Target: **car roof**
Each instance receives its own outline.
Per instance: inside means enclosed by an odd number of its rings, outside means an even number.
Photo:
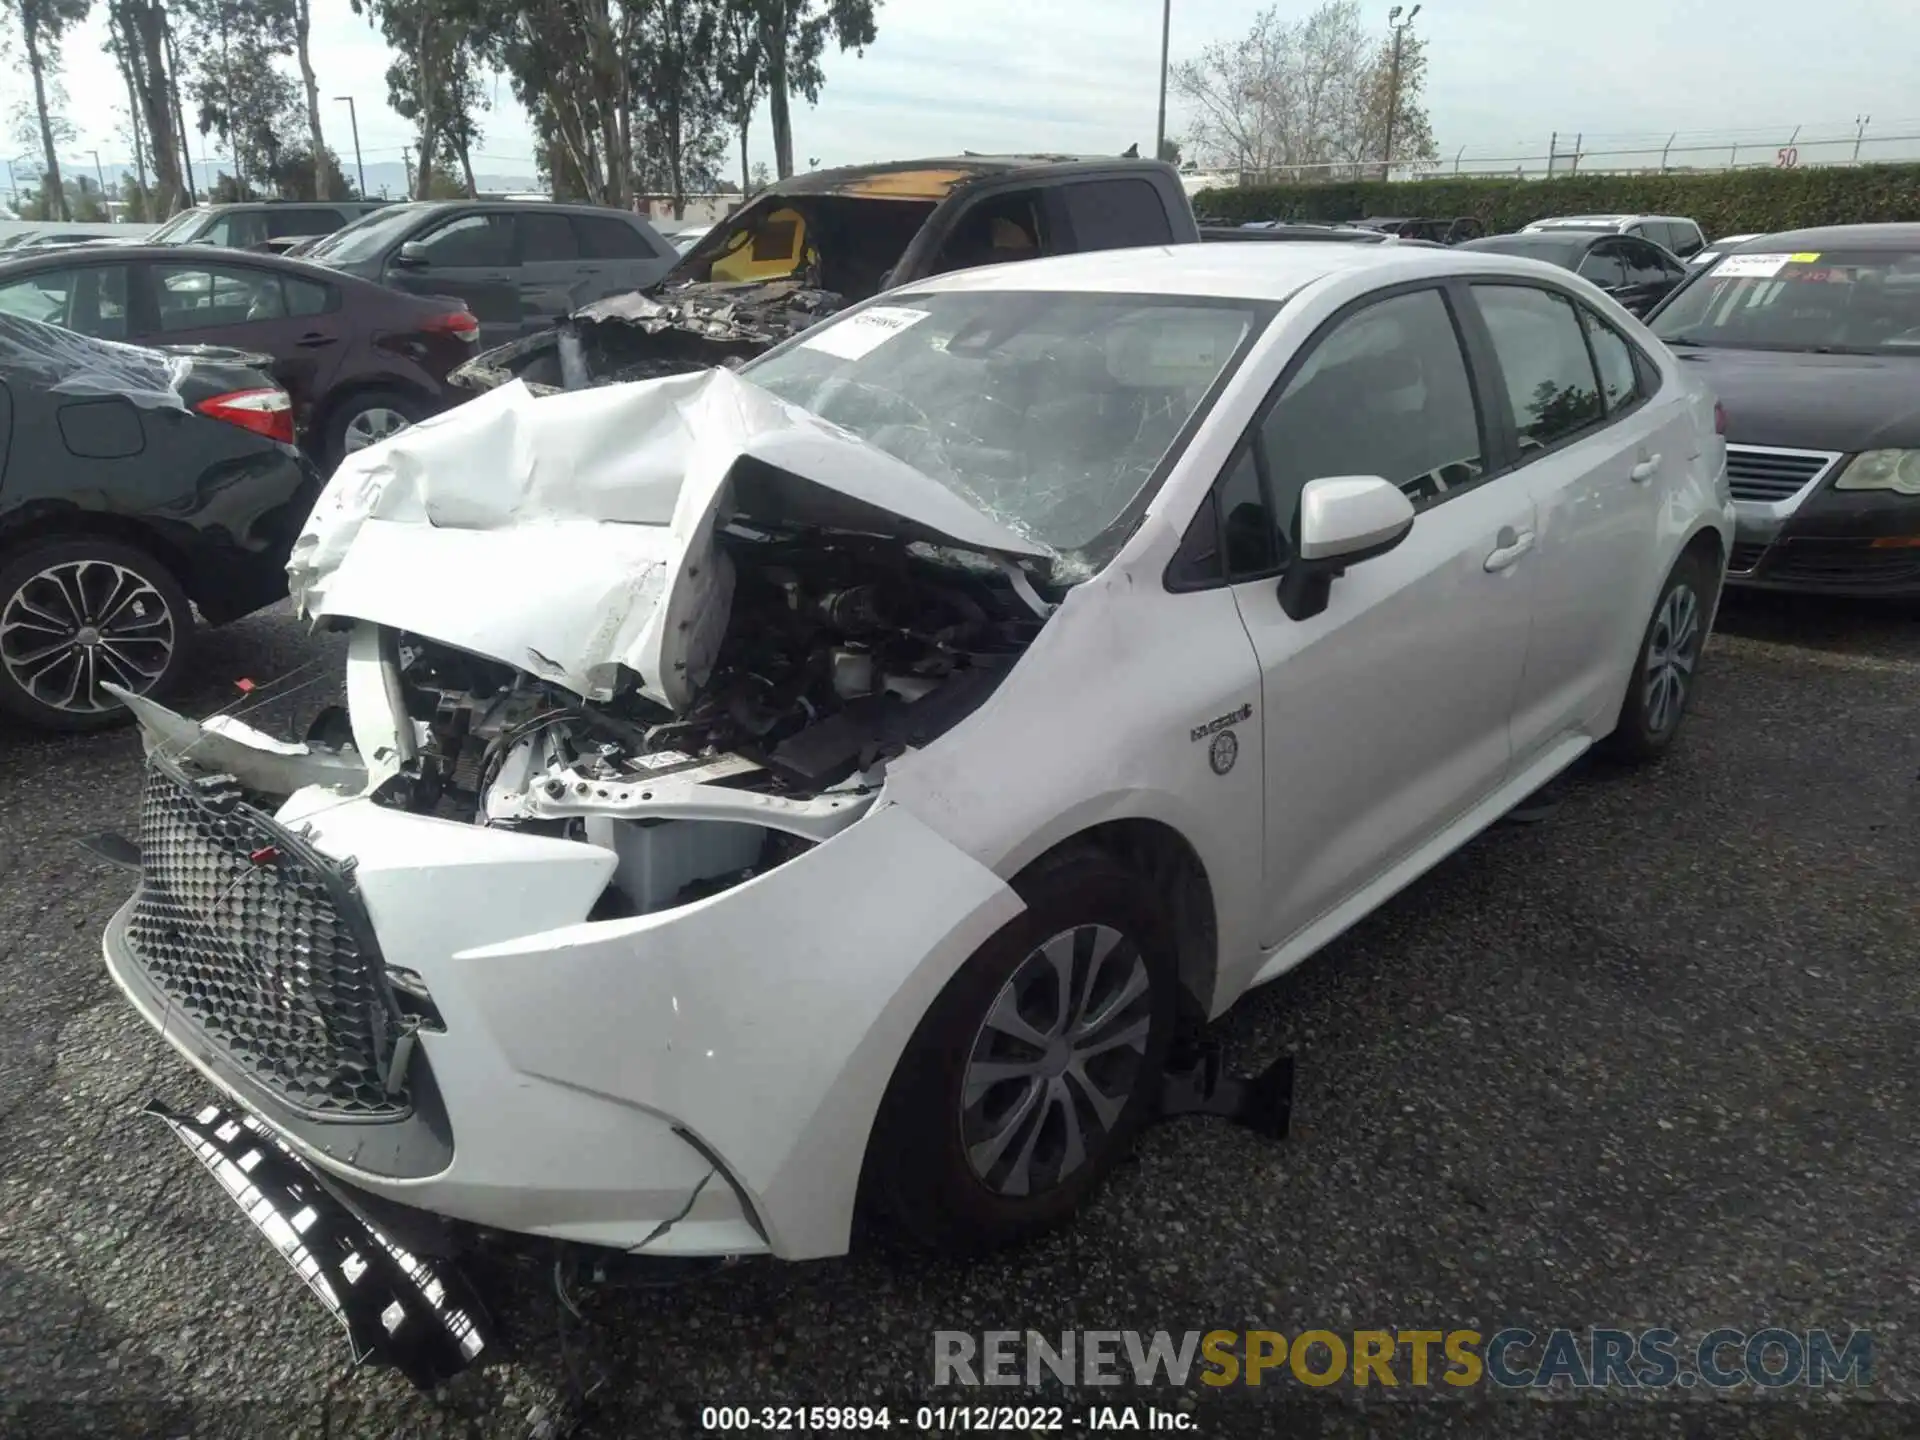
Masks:
[[[1781,249],[1791,252],[1825,249],[1870,250],[1920,250],[1920,223],[1880,223],[1808,228],[1757,235],[1733,248],[1763,252],[1770,249]]]
[[[1283,301],[1307,285],[1332,275],[1363,271],[1376,272],[1380,284],[1467,273],[1500,273],[1565,280],[1565,270],[1543,262],[1485,252],[1460,253],[1459,247],[1396,246],[1304,240],[1286,244],[1189,244],[1098,251],[1047,257],[953,272],[922,282],[910,282],[894,294],[971,290],[1072,291]]]
[[[938,201],[956,188],[998,176],[1031,174],[1038,178],[1048,174],[1100,169],[1143,171],[1159,169],[1177,181],[1178,173],[1170,164],[1134,157],[1040,153],[1032,154],[970,154],[852,166],[796,174],[751,197],[755,201],[768,194],[790,196],[821,194]]]
[[[1628,238],[1605,231],[1569,228],[1478,237],[1461,242],[1458,248],[1480,253],[1522,253],[1526,250],[1555,249],[1569,253],[1589,248],[1604,242],[1617,242]]]
[[[23,274],[33,269],[70,267],[79,264],[123,264],[139,261],[178,264],[196,261],[229,265],[240,264],[306,276],[321,282],[361,288],[370,287],[395,297],[406,294],[338,270],[277,253],[198,244],[170,245],[101,245],[80,258],[67,251],[57,261],[45,253],[16,250],[0,254],[0,275]]]

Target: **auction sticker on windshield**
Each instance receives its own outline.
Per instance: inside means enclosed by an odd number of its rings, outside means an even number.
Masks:
[[[855,360],[862,358],[888,340],[928,317],[928,312],[904,307],[874,306],[847,318],[839,323],[826,326],[801,341],[801,348],[819,350],[842,359]]]
[[[1723,278],[1772,278],[1790,262],[1799,258],[1785,253],[1766,254],[1740,254],[1727,257],[1715,268],[1714,275]]]

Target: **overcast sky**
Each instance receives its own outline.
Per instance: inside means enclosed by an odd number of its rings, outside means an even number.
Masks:
[[[1856,116],[1872,116],[1868,135],[1920,134],[1920,98],[1912,95],[1913,56],[1920,53],[1920,7],[1911,0],[1826,0],[1815,6],[1781,0],[1709,5],[1703,0],[1612,0],[1595,10],[1527,0],[1430,0],[1415,24],[1429,42],[1428,104],[1442,156],[1544,155],[1550,134],[1584,135],[1587,149],[1660,144],[1671,130],[1683,133],[1679,144],[1736,141],[1771,150],[1804,125],[1802,139],[1850,132]],[[1119,151],[1136,142],[1149,154],[1155,125],[1161,0],[884,0],[877,41],[863,56],[831,55],[821,105],[795,108],[796,157],[802,166],[977,150]],[[385,104],[386,47],[343,0],[314,0],[314,49],[329,144],[352,167],[346,108],[329,97],[355,96],[365,161],[398,160],[410,130]],[[62,155],[87,164],[96,148],[108,162],[131,153],[123,129],[125,93],[95,20],[72,36],[65,47],[67,113],[80,135]],[[1249,0],[1171,0],[1174,59],[1246,33],[1260,5]],[[501,80],[475,167],[491,174],[532,174],[529,126]],[[0,85],[6,118],[31,95],[16,36],[8,35],[13,62]],[[37,148],[9,134],[10,152],[24,179]],[[752,156],[772,160],[764,107],[753,132]],[[1864,148],[1868,158],[1920,155],[1918,143]],[[1812,146],[1804,159],[1840,153]],[[1183,129],[1176,103],[1168,129]],[[1304,15],[1304,0],[1281,11]]]

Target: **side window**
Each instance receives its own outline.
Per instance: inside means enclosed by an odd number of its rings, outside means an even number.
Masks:
[[[468,214],[453,219],[417,238],[429,265],[440,267],[505,267],[512,261],[512,216],[497,214]]]
[[[173,331],[228,326],[286,318],[287,310],[285,295],[277,274],[249,268],[186,263],[153,265],[152,278],[161,331]]]
[[[566,262],[578,259],[579,253],[574,230],[566,215],[554,213],[523,213],[518,218],[521,262],[528,264]]]
[[[288,313],[293,316],[311,316],[325,313],[334,307],[334,290],[323,283],[292,276],[282,276],[281,280],[287,300]]]
[[[1214,484],[1196,514],[1166,575],[1173,589],[1191,589],[1224,581],[1237,582],[1275,574],[1280,567],[1279,531],[1268,505],[1253,444],[1243,442],[1226,470]]]
[[[580,253],[587,258],[606,259],[648,258],[652,253],[640,231],[624,222],[610,218],[575,215],[570,218],[578,236]]]
[[[1632,348],[1619,333],[1583,307],[1579,312],[1591,349],[1607,411],[1611,414],[1632,405],[1640,394]]]
[[[1029,258],[1052,252],[1037,191],[1020,191],[983,200],[968,209],[941,247],[940,254],[931,267],[934,274]]]
[[[1623,244],[1627,266],[1628,284],[1645,285],[1662,283],[1671,277],[1669,264],[1658,249],[1649,244],[1628,241]]]
[[[1603,242],[1589,251],[1578,267],[1578,274],[1603,289],[1617,289],[1627,284],[1627,272],[1618,242]]]
[[[267,213],[268,238],[300,237],[325,235],[341,227],[346,222],[337,212],[325,209],[277,207]]]
[[[1290,550],[1301,489],[1313,478],[1375,474],[1400,486],[1420,510],[1479,480],[1486,471],[1480,427],[1468,370],[1447,302],[1439,291],[1428,289],[1383,299],[1344,319],[1317,344],[1260,424],[1259,444],[1285,546]]]
[[[1475,284],[1472,289],[1490,333],[1505,383],[1507,400],[1523,453],[1553,445],[1599,420],[1603,410],[1591,358],[1571,301],[1539,288],[1514,284]]]
[[[1070,184],[1064,188],[1064,201],[1076,248],[1085,251],[1164,244],[1172,242],[1172,231],[1164,203],[1155,187],[1144,179],[1116,179]]]

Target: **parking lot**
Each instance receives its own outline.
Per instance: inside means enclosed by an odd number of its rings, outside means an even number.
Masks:
[[[1586,1412],[1581,1433],[1696,1434],[1710,1405],[1715,1434],[1911,1434],[1920,1394],[1920,1212],[1916,795],[1920,795],[1920,615],[1875,607],[1750,599],[1729,605],[1680,749],[1651,772],[1583,771],[1544,823],[1495,829],[1288,978],[1245,1000],[1221,1026],[1232,1063],[1246,1070],[1291,1051],[1300,1077],[1293,1139],[1278,1145],[1210,1119],[1166,1123],[1074,1226],[1038,1247],[969,1266],[876,1249],[845,1262],[743,1266],[679,1289],[585,1295],[578,1321],[533,1277],[510,1297],[516,1356],[427,1401],[389,1372],[352,1372],[332,1324],[167,1131],[137,1112],[151,1094],[192,1105],[205,1090],[119,998],[99,962],[99,932],[129,883],[76,849],[76,836],[135,828],[141,756],[132,732],[77,739],[0,732],[0,1359],[16,1421],[44,1434],[88,1427],[131,1434],[527,1435],[546,1417],[578,1417],[592,1435],[693,1432],[702,1406],[983,1399],[930,1389],[935,1329],[1498,1328],[1504,1325],[1871,1330],[1877,1403],[1686,1396]],[[1533,1433],[1546,1423],[1541,1404],[1478,1393],[1413,1405],[1286,1386],[1159,1393],[1158,1404],[1195,1406],[1201,1433],[1278,1433],[1279,1406],[1304,1433]],[[228,702],[235,677],[264,682],[306,664],[278,700],[248,717],[270,729],[301,724],[338,684],[337,647],[309,640],[284,606],[205,637],[188,714]]]

